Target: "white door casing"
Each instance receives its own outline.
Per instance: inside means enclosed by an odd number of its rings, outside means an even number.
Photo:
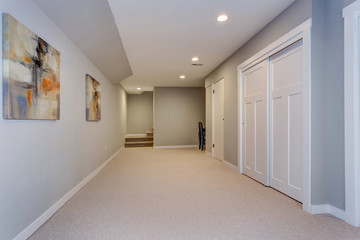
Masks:
[[[302,162],[303,158],[302,151],[303,135],[302,112],[303,108],[302,97],[303,88],[302,84],[303,80],[302,75],[302,43],[301,40],[271,57],[270,58],[270,186],[301,202],[302,202],[302,170]]]
[[[213,84],[213,101],[214,99],[213,106],[214,106],[213,111],[213,157],[214,157],[222,161],[224,160],[224,78]]]
[[[343,9],[344,25],[344,98],[345,116],[344,120],[345,124],[344,128],[345,136],[345,221],[348,223],[358,227],[360,226],[360,82],[360,36],[360,1],[358,0]]]
[[[243,147],[242,145],[243,153],[243,173],[260,182],[265,185],[268,185],[268,93],[268,61],[265,60],[259,63],[243,72],[242,75],[243,82],[242,83],[243,120],[242,124],[243,132]]]

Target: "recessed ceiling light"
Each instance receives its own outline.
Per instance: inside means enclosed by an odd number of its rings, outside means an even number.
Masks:
[[[194,57],[193,56],[192,61],[194,61],[194,62],[199,60],[199,58],[198,57]]]
[[[220,15],[217,17],[217,21],[219,22],[223,22],[227,20],[228,20],[228,16],[223,14],[224,15]]]
[[[185,79],[185,75],[181,75],[180,78],[181,79]]]
[[[138,86],[137,90],[141,90],[140,86],[139,88]]]

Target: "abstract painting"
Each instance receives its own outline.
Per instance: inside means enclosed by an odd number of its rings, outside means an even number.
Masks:
[[[60,53],[41,38],[39,37],[9,14],[3,13],[3,117],[6,119],[34,119],[55,120],[60,118]]]
[[[93,78],[89,75],[87,73],[86,78],[86,120],[89,121],[100,121],[101,119],[101,88],[100,83]]]

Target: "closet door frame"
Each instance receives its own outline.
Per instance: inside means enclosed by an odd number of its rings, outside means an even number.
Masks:
[[[311,79],[310,62],[311,40],[310,36],[311,32],[311,18],[306,21],[253,56],[238,66],[238,136],[238,164],[240,173],[243,173],[243,169],[242,148],[243,144],[242,140],[243,132],[242,122],[244,121],[242,114],[243,110],[242,95],[242,89],[243,81],[242,76],[244,71],[256,64],[267,59],[271,56],[290,45],[302,39],[303,45],[303,122],[304,129],[303,134],[303,155],[304,157],[302,179],[303,183],[303,210],[311,214]]]

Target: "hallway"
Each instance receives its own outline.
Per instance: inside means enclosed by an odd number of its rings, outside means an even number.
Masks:
[[[183,239],[360,239],[360,229],[351,226],[342,221],[330,216],[310,215],[302,210],[299,203],[270,188],[265,187],[245,176],[239,174],[223,165],[222,163],[195,149],[176,149],[128,148],[122,150],[106,167],[37,231],[30,238],[31,240],[40,239]]]

